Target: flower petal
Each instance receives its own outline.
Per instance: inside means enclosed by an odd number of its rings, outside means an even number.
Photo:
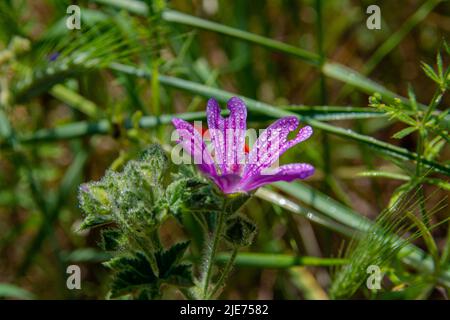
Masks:
[[[227,175],[216,176],[218,177],[213,177],[212,179],[218,186],[222,191],[222,192],[227,194],[234,193],[238,191],[238,188],[237,188],[240,184],[241,177],[239,175],[233,174],[225,174]]]
[[[209,132],[214,149],[214,153],[216,162],[219,166],[222,171],[225,165],[225,153],[226,149],[225,146],[224,135],[225,121],[221,114],[220,106],[214,98],[208,99],[206,115],[207,113],[208,132]]]
[[[285,181],[289,182],[296,179],[304,179],[310,176],[314,173],[315,169],[312,165],[305,163],[296,163],[294,164],[289,164],[281,166],[280,167],[265,174],[260,174],[253,176],[245,182],[242,180],[238,187],[242,191],[247,192],[267,184],[279,181]]]
[[[261,134],[249,154],[248,159],[248,163],[245,168],[243,174],[243,179],[245,180],[249,179],[253,176],[260,174],[262,170],[268,168],[287,150],[293,146],[307,139],[312,135],[313,131],[310,126],[306,126],[300,129],[295,139],[287,140],[288,135],[291,131],[295,131],[300,123],[296,117],[292,116],[290,117],[285,117],[278,120],[271,125]]]
[[[236,174],[240,173],[245,162],[245,145],[246,123],[247,112],[246,107],[243,101],[237,97],[233,97],[227,102],[227,107],[230,111],[229,117],[224,119],[220,114],[220,107],[215,99],[209,99],[207,107],[207,116],[208,126],[214,148],[215,157],[223,175],[228,174]]]
[[[243,101],[236,97],[232,97],[227,103],[227,107],[230,111],[229,117],[225,119],[225,127],[226,165],[226,172],[235,174],[240,172],[245,160],[245,142],[246,126],[247,110]]]
[[[180,137],[178,141],[186,152],[188,152],[194,159],[194,163],[198,165],[199,169],[206,174],[210,176],[217,176],[217,172],[214,163],[213,159],[208,151],[200,133],[195,129],[193,125],[181,119],[175,118],[172,121],[172,122],[176,129]]]

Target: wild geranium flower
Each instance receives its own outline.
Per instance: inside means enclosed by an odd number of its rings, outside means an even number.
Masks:
[[[248,192],[266,184],[278,181],[291,181],[295,179],[304,179],[314,174],[314,167],[306,163],[297,163],[280,166],[276,168],[270,168],[286,150],[307,139],[312,135],[313,131],[309,125],[300,129],[295,138],[288,140],[288,134],[297,129],[299,122],[297,118],[293,116],[284,117],[276,121],[271,125],[259,136],[251,150],[246,154],[246,124],[247,110],[243,101],[237,97],[233,97],[226,103],[231,115],[224,119],[220,113],[220,106],[214,98],[210,99],[207,104],[207,121],[214,153],[209,152],[204,141],[202,132],[198,132],[191,124],[181,119],[175,118],[172,121],[179,135],[179,142],[183,149],[193,157],[200,171],[216,183],[219,188],[226,194],[241,192]]]

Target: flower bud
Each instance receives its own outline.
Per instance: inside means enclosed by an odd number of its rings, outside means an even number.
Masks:
[[[257,231],[257,228],[254,222],[253,222],[248,218],[242,215],[238,215],[231,216],[226,222],[226,226],[224,235],[225,239],[233,245],[240,246],[248,246],[252,243]]]

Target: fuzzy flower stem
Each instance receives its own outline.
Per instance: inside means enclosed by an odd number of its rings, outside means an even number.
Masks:
[[[224,283],[232,269],[238,252],[238,247],[234,246],[232,253],[224,269],[221,274],[221,275],[218,281],[214,287],[209,297],[210,298],[214,298],[219,290],[223,287]]]
[[[222,231],[225,213],[226,204],[224,204],[223,209],[218,214],[213,237],[212,238],[212,245],[208,248],[210,248],[207,252],[205,256],[205,270],[203,284],[203,298],[206,299],[210,296],[208,294],[210,281],[212,276],[212,270],[214,265],[215,259],[216,254]]]

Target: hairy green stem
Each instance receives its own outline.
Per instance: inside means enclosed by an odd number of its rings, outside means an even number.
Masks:
[[[203,282],[203,299],[207,299],[209,295],[208,294],[210,281],[212,276],[212,270],[214,265],[215,259],[216,254],[222,231],[223,224],[224,220],[225,210],[225,204],[224,209],[218,213],[217,220],[215,227],[214,234],[212,238],[212,244],[207,252],[205,256],[205,262],[206,266]]]
[[[426,130],[426,124],[433,111],[441,100],[442,96],[445,91],[441,91],[440,88],[434,95],[430,104],[429,105],[421,122],[421,126],[418,132],[418,139],[416,152],[417,156],[416,164],[415,177],[419,180],[423,175],[423,169],[424,147],[428,134]],[[420,209],[422,220],[429,229],[430,227],[430,219],[426,213],[425,202],[425,192],[423,188],[420,188],[419,192],[420,202]]]
[[[224,283],[232,269],[238,252],[238,247],[234,246],[233,250],[230,256],[224,269],[223,270],[219,279],[215,285],[210,295],[209,294],[209,298],[214,298],[219,290],[223,287]]]

